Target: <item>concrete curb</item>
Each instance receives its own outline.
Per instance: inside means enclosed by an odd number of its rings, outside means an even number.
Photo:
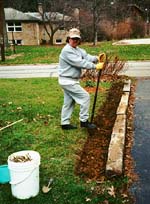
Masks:
[[[111,137],[111,140],[109,145],[107,162],[106,165],[106,174],[109,178],[110,177],[123,174],[123,160],[124,150],[126,131],[126,113],[128,105],[129,96],[130,94],[131,80],[128,80],[124,82],[123,93],[117,110],[116,115],[117,115],[113,129]]]

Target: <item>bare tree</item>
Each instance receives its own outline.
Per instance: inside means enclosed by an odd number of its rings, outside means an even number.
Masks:
[[[41,9],[39,9],[39,12],[41,16],[44,28],[46,32],[49,37],[50,46],[51,45],[53,45],[53,41],[54,35],[59,29],[66,29],[72,26],[76,23],[77,24],[76,18],[73,22],[72,17],[67,15],[70,10],[71,12],[71,9],[73,14],[73,10],[68,4],[63,4],[62,10],[61,8],[62,13],[57,12],[56,8],[60,5],[62,6],[63,1],[61,0],[57,1],[57,2],[52,0],[52,1],[44,5],[43,6],[40,2]]]
[[[84,0],[84,7],[82,7],[82,13],[84,13],[84,15],[88,14],[90,18],[90,21],[88,18],[88,26],[87,23],[87,18],[85,19],[81,16],[82,19],[86,21],[86,23],[84,22],[83,21],[80,28],[82,31],[82,27],[84,29],[89,26],[90,26],[90,37],[92,33],[93,38],[92,36],[93,45],[96,45],[97,43],[98,36],[99,30],[99,24],[101,20],[104,16],[104,13],[106,9],[106,1],[104,0]],[[85,26],[86,24],[86,27]]]
[[[97,27],[100,17],[98,13],[98,11],[97,7],[99,7],[98,2],[99,4],[99,0],[93,0],[93,9],[92,7],[93,13],[93,45],[96,45],[97,43]]]

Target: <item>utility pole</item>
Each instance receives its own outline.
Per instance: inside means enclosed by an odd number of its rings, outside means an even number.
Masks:
[[[4,16],[4,7],[3,0],[0,0],[0,48],[1,60],[4,61],[5,61],[5,52],[4,37],[4,21],[5,23]]]

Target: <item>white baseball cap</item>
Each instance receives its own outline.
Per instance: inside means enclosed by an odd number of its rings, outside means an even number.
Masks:
[[[80,33],[80,32],[77,28],[73,28],[69,30],[69,37],[72,38],[81,38]]]

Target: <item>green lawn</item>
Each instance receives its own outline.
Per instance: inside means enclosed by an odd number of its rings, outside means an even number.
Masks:
[[[9,184],[0,185],[0,203],[9,204],[82,204],[88,203],[93,204],[99,204],[107,200],[111,203],[115,203],[119,204],[123,203],[124,198],[118,196],[114,197],[110,195],[109,196],[107,190],[99,194],[95,194],[93,190],[96,186],[96,182],[86,183],[74,174],[74,170],[77,157],[77,153],[83,146],[87,137],[87,131],[79,128],[75,131],[62,131],[60,127],[60,114],[63,101],[63,92],[59,86],[56,78],[37,78],[32,79],[0,79],[0,127],[3,127],[11,123],[23,118],[23,121],[1,131],[0,132],[0,164],[6,164],[8,156],[12,153],[22,150],[31,149],[39,152],[41,156],[40,175],[40,188],[48,182],[49,178],[54,178],[54,182],[52,190],[47,194],[43,194],[41,191],[37,197],[27,200],[18,200],[12,197]],[[5,62],[0,62],[0,64],[37,64],[44,63],[48,64],[53,63],[58,63],[58,59],[62,46],[45,47],[43,46],[17,46],[15,55],[14,56],[10,50],[7,50],[7,57]],[[82,45],[89,53],[96,55],[100,52],[106,52],[110,56],[117,56],[121,59],[128,60],[149,60],[150,54],[149,45],[131,46],[112,46],[110,42],[103,42],[94,47],[90,44]],[[111,86],[111,82],[104,82],[100,84],[103,88],[104,92],[99,93],[97,101],[98,107],[105,102],[105,98],[107,91]],[[122,188],[123,184],[127,182],[126,178],[119,180],[115,179],[112,184],[109,180],[102,184],[108,187],[115,186]],[[72,117],[72,121],[79,126],[78,116],[79,106],[76,106]],[[93,103],[94,95],[91,93],[91,106]]]
[[[75,131],[73,130],[68,132],[60,129],[60,114],[63,101],[63,93],[57,82],[57,78],[46,78],[42,79],[38,78],[39,79],[0,79],[0,126],[3,127],[8,124],[23,118],[23,121],[1,131],[0,132],[0,164],[7,164],[7,159],[10,154],[22,150],[34,150],[39,152],[41,156],[40,175],[40,193],[34,198],[26,200],[18,200],[12,196],[9,184],[0,184],[0,203],[9,204],[55,204],[53,203],[62,204],[83,204],[88,202],[94,204],[100,203],[106,199],[113,203],[123,203],[121,198],[110,196],[106,191],[102,194],[94,195],[93,190],[96,184],[96,182],[86,183],[74,174],[74,170],[76,161],[77,153],[83,146],[87,136],[87,131],[79,128]],[[104,91],[98,95],[98,106],[104,102],[106,94],[111,84],[110,82],[103,82],[101,85]],[[45,184],[47,184],[49,178],[54,178],[54,182],[52,190],[47,194],[42,194],[41,187]],[[78,115],[79,107],[76,105],[72,119],[74,123],[79,126]],[[110,186],[113,184],[108,181],[104,182],[105,186]],[[116,185],[123,185],[124,181],[122,179],[120,183],[115,181]],[[91,106],[93,102],[94,95],[91,95]]]
[[[59,54],[63,46],[16,46],[16,52],[15,56],[11,50],[12,49],[7,49],[6,52],[6,60],[7,61],[3,62],[0,61],[0,64],[39,64],[44,63],[49,64],[54,63],[58,63]],[[150,52],[149,45],[127,45],[122,46],[112,45],[112,42],[101,42],[96,46],[92,46],[92,44],[83,44],[80,46],[87,50],[90,54],[97,55],[101,52],[105,52],[110,56],[118,56],[122,61],[122,59],[126,61],[129,60],[150,60]]]

